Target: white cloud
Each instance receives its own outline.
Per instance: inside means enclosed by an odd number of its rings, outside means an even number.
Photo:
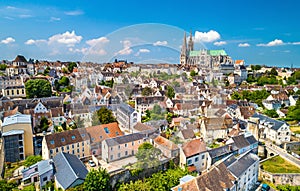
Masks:
[[[238,44],[238,47],[250,47],[250,44],[248,43],[242,43]]]
[[[300,42],[295,42],[291,43],[294,45],[300,45]]]
[[[21,14],[17,16],[20,18],[29,18],[34,17],[32,15],[28,14]]]
[[[285,44],[282,40],[278,39],[274,39],[276,40],[270,41],[269,43],[265,44],[262,43],[256,45],[258,46],[268,47],[277,46],[284,45]]]
[[[125,41],[121,41],[119,42],[123,44],[123,49],[117,52],[117,54],[122,55],[128,55],[132,53],[134,51],[130,48],[132,44],[131,41],[127,40],[123,40]]]
[[[37,44],[35,45],[42,43],[47,43],[47,41],[42,39],[38,40],[36,40],[30,39],[26,41],[25,44],[28,45],[32,45]]]
[[[207,32],[202,32],[196,31],[195,34],[195,42],[212,42],[220,39],[221,37],[219,33],[213,30],[211,30]]]
[[[61,18],[55,17],[51,17],[50,20],[50,22],[59,21],[61,20]]]
[[[48,43],[51,44],[55,43],[66,44],[68,46],[74,46],[76,44],[81,42],[82,38],[82,36],[78,36],[76,35],[74,29],[72,32],[66,31],[66,32],[61,34],[57,34],[52,36],[48,39]]]
[[[4,44],[9,44],[15,42],[15,39],[11,37],[7,37],[6,39],[1,40],[1,43]]]
[[[76,16],[84,14],[84,12],[80,10],[72,10],[74,11],[69,11],[63,12],[67,15],[72,16]]]
[[[148,49],[139,49],[139,52],[144,53],[149,53],[151,51]]]
[[[219,42],[214,42],[214,45],[217,46],[222,46],[227,44],[227,42],[225,41],[217,41]]]
[[[166,41],[156,41],[156,42],[152,44],[155,46],[165,46],[169,43]]]
[[[87,44],[91,46],[93,46],[105,44],[109,42],[109,39],[105,37],[101,37],[96,39],[87,40],[86,43]]]

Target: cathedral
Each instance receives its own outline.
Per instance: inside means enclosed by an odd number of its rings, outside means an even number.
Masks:
[[[181,48],[180,61],[180,68],[185,68],[183,69],[190,70],[196,68],[199,70],[204,70],[219,71],[222,65],[232,64],[232,60],[223,49],[219,50],[208,50],[204,49],[200,50],[194,50],[194,43],[192,35],[192,31],[191,30],[188,42],[187,44],[187,40],[186,33],[184,33],[183,43]]]

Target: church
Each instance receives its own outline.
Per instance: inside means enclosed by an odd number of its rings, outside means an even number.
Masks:
[[[183,43],[181,48],[180,61],[180,68],[187,70],[197,69],[198,71],[201,70],[208,70],[217,72],[221,70],[221,65],[232,65],[232,60],[223,49],[219,50],[209,50],[205,49],[199,50],[194,50],[194,43],[192,35],[192,30],[190,33],[188,44],[187,41],[186,33],[184,33]]]

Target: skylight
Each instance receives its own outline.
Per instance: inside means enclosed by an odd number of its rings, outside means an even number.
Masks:
[[[106,126],[104,129],[107,134],[109,134],[110,133],[108,128]]]
[[[75,138],[74,134],[71,138],[72,138],[73,141]]]
[[[53,145],[54,144],[54,140],[51,140],[50,143],[51,144]]]
[[[65,139],[63,138],[60,139],[62,140],[60,141],[65,142]]]

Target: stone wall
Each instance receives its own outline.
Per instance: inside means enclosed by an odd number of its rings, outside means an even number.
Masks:
[[[266,180],[273,183],[277,186],[278,185],[283,185],[288,184],[293,186],[297,186],[300,185],[300,173],[271,173],[260,169],[259,172],[259,176],[265,180]]]
[[[110,183],[112,186],[114,191],[115,189],[118,183],[127,183],[131,181],[135,181],[141,179],[150,177],[153,174],[160,171],[164,171],[166,170],[169,163],[169,160],[168,160],[166,161],[165,161],[160,165],[159,166],[154,168],[144,169],[140,172],[134,175],[132,175],[129,169],[124,169],[116,172],[112,172],[110,175]]]
[[[284,143],[284,149],[288,151],[291,150],[297,150],[300,146],[300,142],[290,142],[288,143]]]
[[[4,176],[4,165],[5,159],[4,155],[5,157],[4,148],[4,144],[3,140],[4,140],[1,136],[0,139],[0,179],[1,181]]]

